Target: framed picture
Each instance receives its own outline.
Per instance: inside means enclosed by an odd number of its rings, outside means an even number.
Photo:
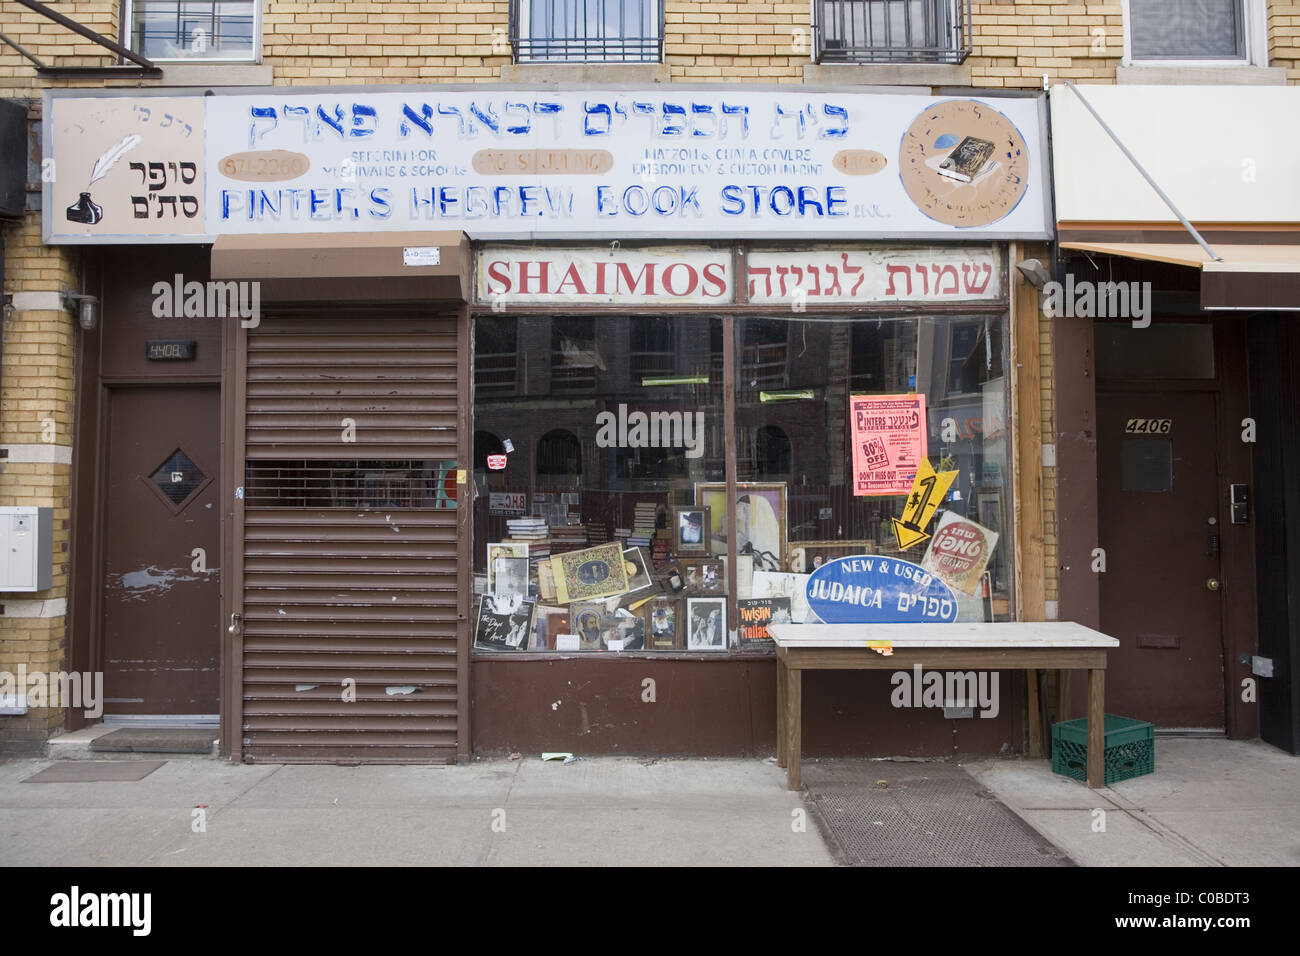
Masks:
[[[693,596],[713,596],[727,594],[727,574],[725,558],[707,558],[680,562],[685,580],[685,594]]]
[[[679,562],[673,562],[665,569],[663,582],[670,592],[674,594],[680,594],[684,592],[686,588],[686,575],[684,570]]]
[[[529,553],[529,546],[527,542],[497,542],[486,544],[486,566],[487,572],[486,593],[494,593],[495,583],[493,568],[496,558],[512,557],[528,559]]]
[[[578,646],[580,650],[599,650],[602,646],[602,631],[605,627],[606,608],[603,602],[581,602],[570,605],[569,611],[571,626],[571,633],[578,638]]]
[[[691,598],[687,600],[686,648],[690,650],[725,651],[727,647],[726,602],[725,598]]]
[[[532,626],[535,603],[518,597],[486,594],[480,598],[479,611],[473,647],[483,650],[518,651],[527,650]]]
[[[640,591],[653,586],[654,578],[652,573],[653,563],[643,547],[636,547],[623,550],[623,555],[628,578],[628,593]]]
[[[651,600],[644,605],[642,610],[645,621],[645,647],[650,650],[673,650],[682,648],[680,636],[680,602],[666,596],[661,596]]]
[[[710,508],[695,506],[673,506],[673,541],[675,553],[682,555],[710,553],[707,536],[711,521]]]
[[[736,511],[737,555],[753,555],[754,570],[780,571],[785,569],[787,545],[787,486],[783,483],[738,483],[737,488]],[[695,505],[706,507],[711,515],[708,547],[711,553],[724,555],[728,553],[726,484],[722,482],[702,482],[695,485]]]
[[[645,644],[646,622],[640,614],[633,614],[621,608],[613,614],[607,614],[604,619],[602,629],[602,641],[605,650],[615,651],[644,650]]]
[[[529,560],[525,557],[495,557],[493,561],[493,585],[491,593],[495,595],[516,595],[520,597],[527,597],[529,578]]]

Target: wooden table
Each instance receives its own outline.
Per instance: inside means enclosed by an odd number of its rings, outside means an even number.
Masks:
[[[788,790],[801,788],[800,766],[802,742],[802,673],[806,670],[834,669],[909,670],[919,663],[927,671],[961,670],[1088,669],[1087,758],[1086,778],[1088,787],[1103,786],[1104,682],[1107,650],[1120,646],[1116,639],[1073,622],[1016,622],[1010,623],[896,624],[777,624],[767,627],[777,646],[778,670],[778,765],[788,769]],[[894,653],[886,657],[868,644],[888,645]]]

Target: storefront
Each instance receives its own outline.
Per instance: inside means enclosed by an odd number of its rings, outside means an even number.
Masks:
[[[1153,722],[1164,731],[1262,739],[1295,753],[1300,739],[1300,712],[1297,708],[1297,621],[1286,598],[1295,576],[1294,428],[1295,312],[1300,309],[1300,210],[1294,185],[1300,148],[1292,125],[1280,137],[1268,118],[1300,111],[1295,87],[1119,87],[1087,87],[1084,100],[1064,86],[1052,89],[1059,260],[1045,298],[1053,312],[1059,353],[1085,355],[1083,364],[1059,366],[1057,378],[1061,520],[1061,614],[1119,637],[1108,680],[1108,709]],[[1194,163],[1167,144],[1190,129],[1215,129],[1216,137],[1199,143]],[[1100,122],[1104,121],[1193,228],[1186,228]]]
[[[768,753],[775,745],[775,661],[763,624],[780,620],[1029,620],[1043,613],[1038,314],[1015,265],[1050,236],[1041,96],[959,99],[806,91],[463,91],[441,88],[207,96],[46,96],[46,147],[64,169],[87,169],[86,183],[47,185],[46,241],[87,243],[103,322],[83,340],[78,446],[77,480],[77,525],[73,655],[91,668],[116,660],[173,661],[165,641],[189,641],[198,668],[149,666],[107,688],[108,707],[141,714],[220,714],[224,750],[247,761],[433,761],[501,750],[721,754]],[[821,674],[806,736],[810,753],[989,753],[1024,746],[1023,686],[1008,673],[997,714],[895,709],[888,674]],[[194,605],[140,647],[141,616]],[[115,508],[129,487],[152,495],[163,512]],[[210,556],[200,573],[167,574],[194,547]],[[179,672],[194,669],[214,679],[179,693]]]
[[[895,533],[922,458],[953,478],[943,512],[988,528],[993,560],[954,599],[949,616],[899,613],[899,594],[876,588],[862,611],[888,619],[1014,620],[1011,549],[996,545],[1013,539],[1008,415],[1006,245],[773,244],[742,241],[724,246],[577,247],[488,245],[479,250],[474,318],[474,571],[478,607],[474,647],[475,745],[484,750],[578,749],[602,752],[754,753],[772,747],[774,651],[764,623],[815,620],[806,595],[811,574],[834,560],[856,555],[932,566],[938,554]],[[841,719],[818,724],[822,746],[852,752],[865,746],[919,748],[924,730],[890,727],[889,684],[855,675],[827,692]],[[631,563],[627,584],[609,581],[600,563],[594,588],[583,580],[583,561]],[[791,291],[803,283],[807,296],[793,305]],[[1014,724],[990,728],[1002,742]],[[900,467],[872,466],[875,453]],[[516,573],[519,587],[500,583]]]

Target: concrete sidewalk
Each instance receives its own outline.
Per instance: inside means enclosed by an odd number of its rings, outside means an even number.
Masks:
[[[964,768],[1004,803],[1081,866],[1300,866],[1300,759],[1263,742],[1156,737],[1156,773],[1091,791],[1074,781],[1052,773],[1049,760],[991,758],[963,763]],[[1103,820],[1104,832],[1095,828]]]
[[[801,795],[785,791],[785,773],[765,759],[687,760],[620,757],[588,758],[566,765],[529,756],[520,760],[488,759],[457,767],[395,766],[246,766],[210,759],[172,759],[151,774],[133,782],[24,783],[54,761],[25,759],[0,763],[0,865],[141,866],[269,865],[833,865],[825,844]],[[960,763],[964,770],[1081,866],[1183,865],[1188,866],[1300,865],[1300,759],[1258,742],[1157,738],[1156,774],[1095,791],[1051,773],[1049,761],[998,757]],[[877,761],[835,761],[869,787],[889,772]],[[206,805],[206,832],[192,832],[193,810]],[[1105,832],[1094,830],[1097,809],[1105,811]]]
[[[51,761],[18,760],[0,764],[0,865],[252,866],[265,865],[603,865],[820,866],[834,863],[811,819],[796,832],[794,810],[805,818],[801,796],[784,790],[785,773],[763,760],[661,760],[612,757],[582,760],[566,765],[532,757],[518,760],[480,760],[466,766],[245,766],[214,760],[173,760],[136,782],[22,783]],[[191,832],[194,807],[207,805],[206,833]]]

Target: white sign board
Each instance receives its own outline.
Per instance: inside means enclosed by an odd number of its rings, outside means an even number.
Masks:
[[[658,247],[642,250],[593,248],[515,247],[487,246],[479,252],[475,298],[481,302],[507,306],[531,303],[644,304],[652,302],[687,305],[730,303],[732,298],[731,251]]]
[[[844,303],[939,302],[963,300],[997,301],[1002,295],[1000,255],[991,247],[970,247],[905,249],[823,248],[805,251],[753,251],[746,257],[749,299],[752,303]]]
[[[330,89],[166,98],[157,97],[46,93],[45,146],[70,184],[55,199],[53,184],[45,184],[47,242],[211,241],[215,235],[463,230],[473,238],[946,238],[1048,238],[1047,184],[1041,97],[938,98],[927,95],[673,85],[643,90],[540,91],[482,85],[469,91],[437,86],[386,92]],[[123,142],[131,143],[114,178],[90,182],[95,164]],[[149,197],[165,190],[190,197],[160,204]],[[202,137],[202,168],[194,169],[194,144]]]
[[[1087,84],[1080,91],[1188,220],[1198,223],[1294,223],[1300,215],[1300,86],[1108,86]],[[1073,92],[1062,84],[1051,89],[1051,104],[1057,219],[1061,222],[1178,222],[1177,218]],[[1186,241],[1186,234],[1176,233],[1175,240]]]

